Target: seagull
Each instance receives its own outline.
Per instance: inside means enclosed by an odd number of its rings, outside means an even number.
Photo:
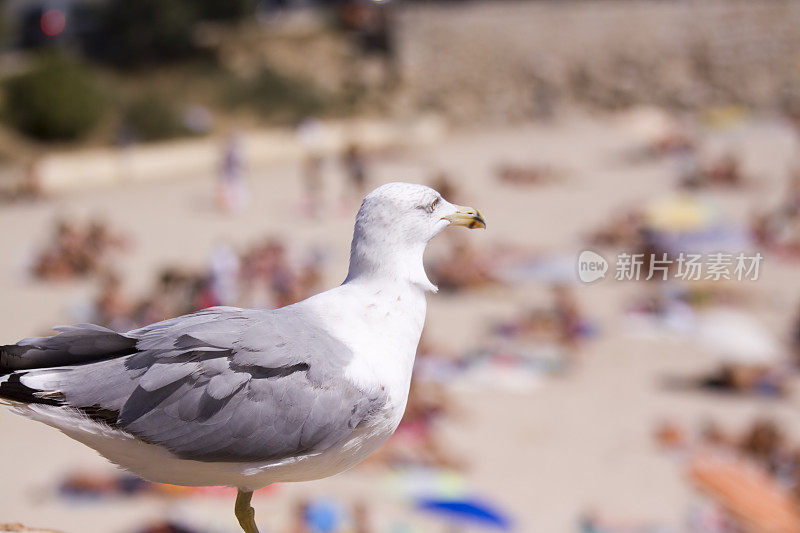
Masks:
[[[0,347],[0,400],[18,414],[52,426],[123,468],[153,482],[190,486],[230,486],[238,489],[234,513],[244,533],[258,533],[251,501],[253,492],[274,483],[316,480],[337,474],[359,464],[395,431],[406,408],[414,358],[426,316],[426,293],[437,291],[424,272],[423,255],[427,243],[447,226],[486,227],[482,214],[475,209],[451,204],[432,188],[408,183],[388,183],[365,196],[356,217],[348,273],[342,285],[288,306],[274,310],[213,307],[123,333],[88,323],[55,327],[56,336],[31,338]]]

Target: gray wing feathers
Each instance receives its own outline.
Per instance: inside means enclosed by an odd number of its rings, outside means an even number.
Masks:
[[[274,311],[255,311],[220,307],[159,323],[125,334],[136,341],[137,352],[127,356],[85,365],[35,371],[23,377],[24,383],[39,390],[58,391],[70,406],[117,411],[116,425],[150,443],[161,445],[183,458],[211,461],[266,461],[319,452],[339,442],[387,401],[384,393],[371,395],[355,387],[341,375],[352,354],[347,346],[331,336],[300,310],[290,307]]]
[[[251,323],[241,331],[241,335],[234,345],[235,349],[233,360],[236,365],[247,366],[263,366],[265,352],[269,354],[270,363],[274,368],[285,367],[311,360],[315,363],[308,368],[308,377],[316,382],[320,382],[347,364],[352,356],[350,350],[340,341],[331,336],[298,310],[288,307],[269,315],[263,320]]]
[[[156,391],[200,371],[201,367],[200,363],[196,361],[190,362],[157,362],[151,365],[138,380],[138,387],[146,391],[151,392]]]
[[[216,375],[210,379],[206,387],[207,394],[212,398],[218,400],[224,399],[233,394],[243,386],[250,378],[246,373],[228,372],[224,372]]]

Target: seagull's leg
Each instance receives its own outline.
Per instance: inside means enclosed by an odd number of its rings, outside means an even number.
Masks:
[[[235,506],[235,514],[241,526],[245,533],[259,533],[254,517],[255,513],[253,508],[250,504],[253,493],[251,490],[246,492],[239,489],[237,495]]]

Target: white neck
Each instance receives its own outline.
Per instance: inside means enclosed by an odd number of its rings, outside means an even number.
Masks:
[[[376,241],[358,233],[358,229],[352,242],[349,268],[347,277],[344,282],[379,280],[397,283],[407,283],[426,291],[437,292],[437,288],[428,278],[423,266],[423,256],[427,242],[411,246],[394,244],[387,241]]]

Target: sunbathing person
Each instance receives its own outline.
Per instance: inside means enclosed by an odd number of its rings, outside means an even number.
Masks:
[[[430,270],[431,279],[441,290],[455,292],[467,289],[483,287],[497,282],[488,261],[474,250],[471,246],[464,243],[458,243],[451,247],[448,256],[434,263]]]

